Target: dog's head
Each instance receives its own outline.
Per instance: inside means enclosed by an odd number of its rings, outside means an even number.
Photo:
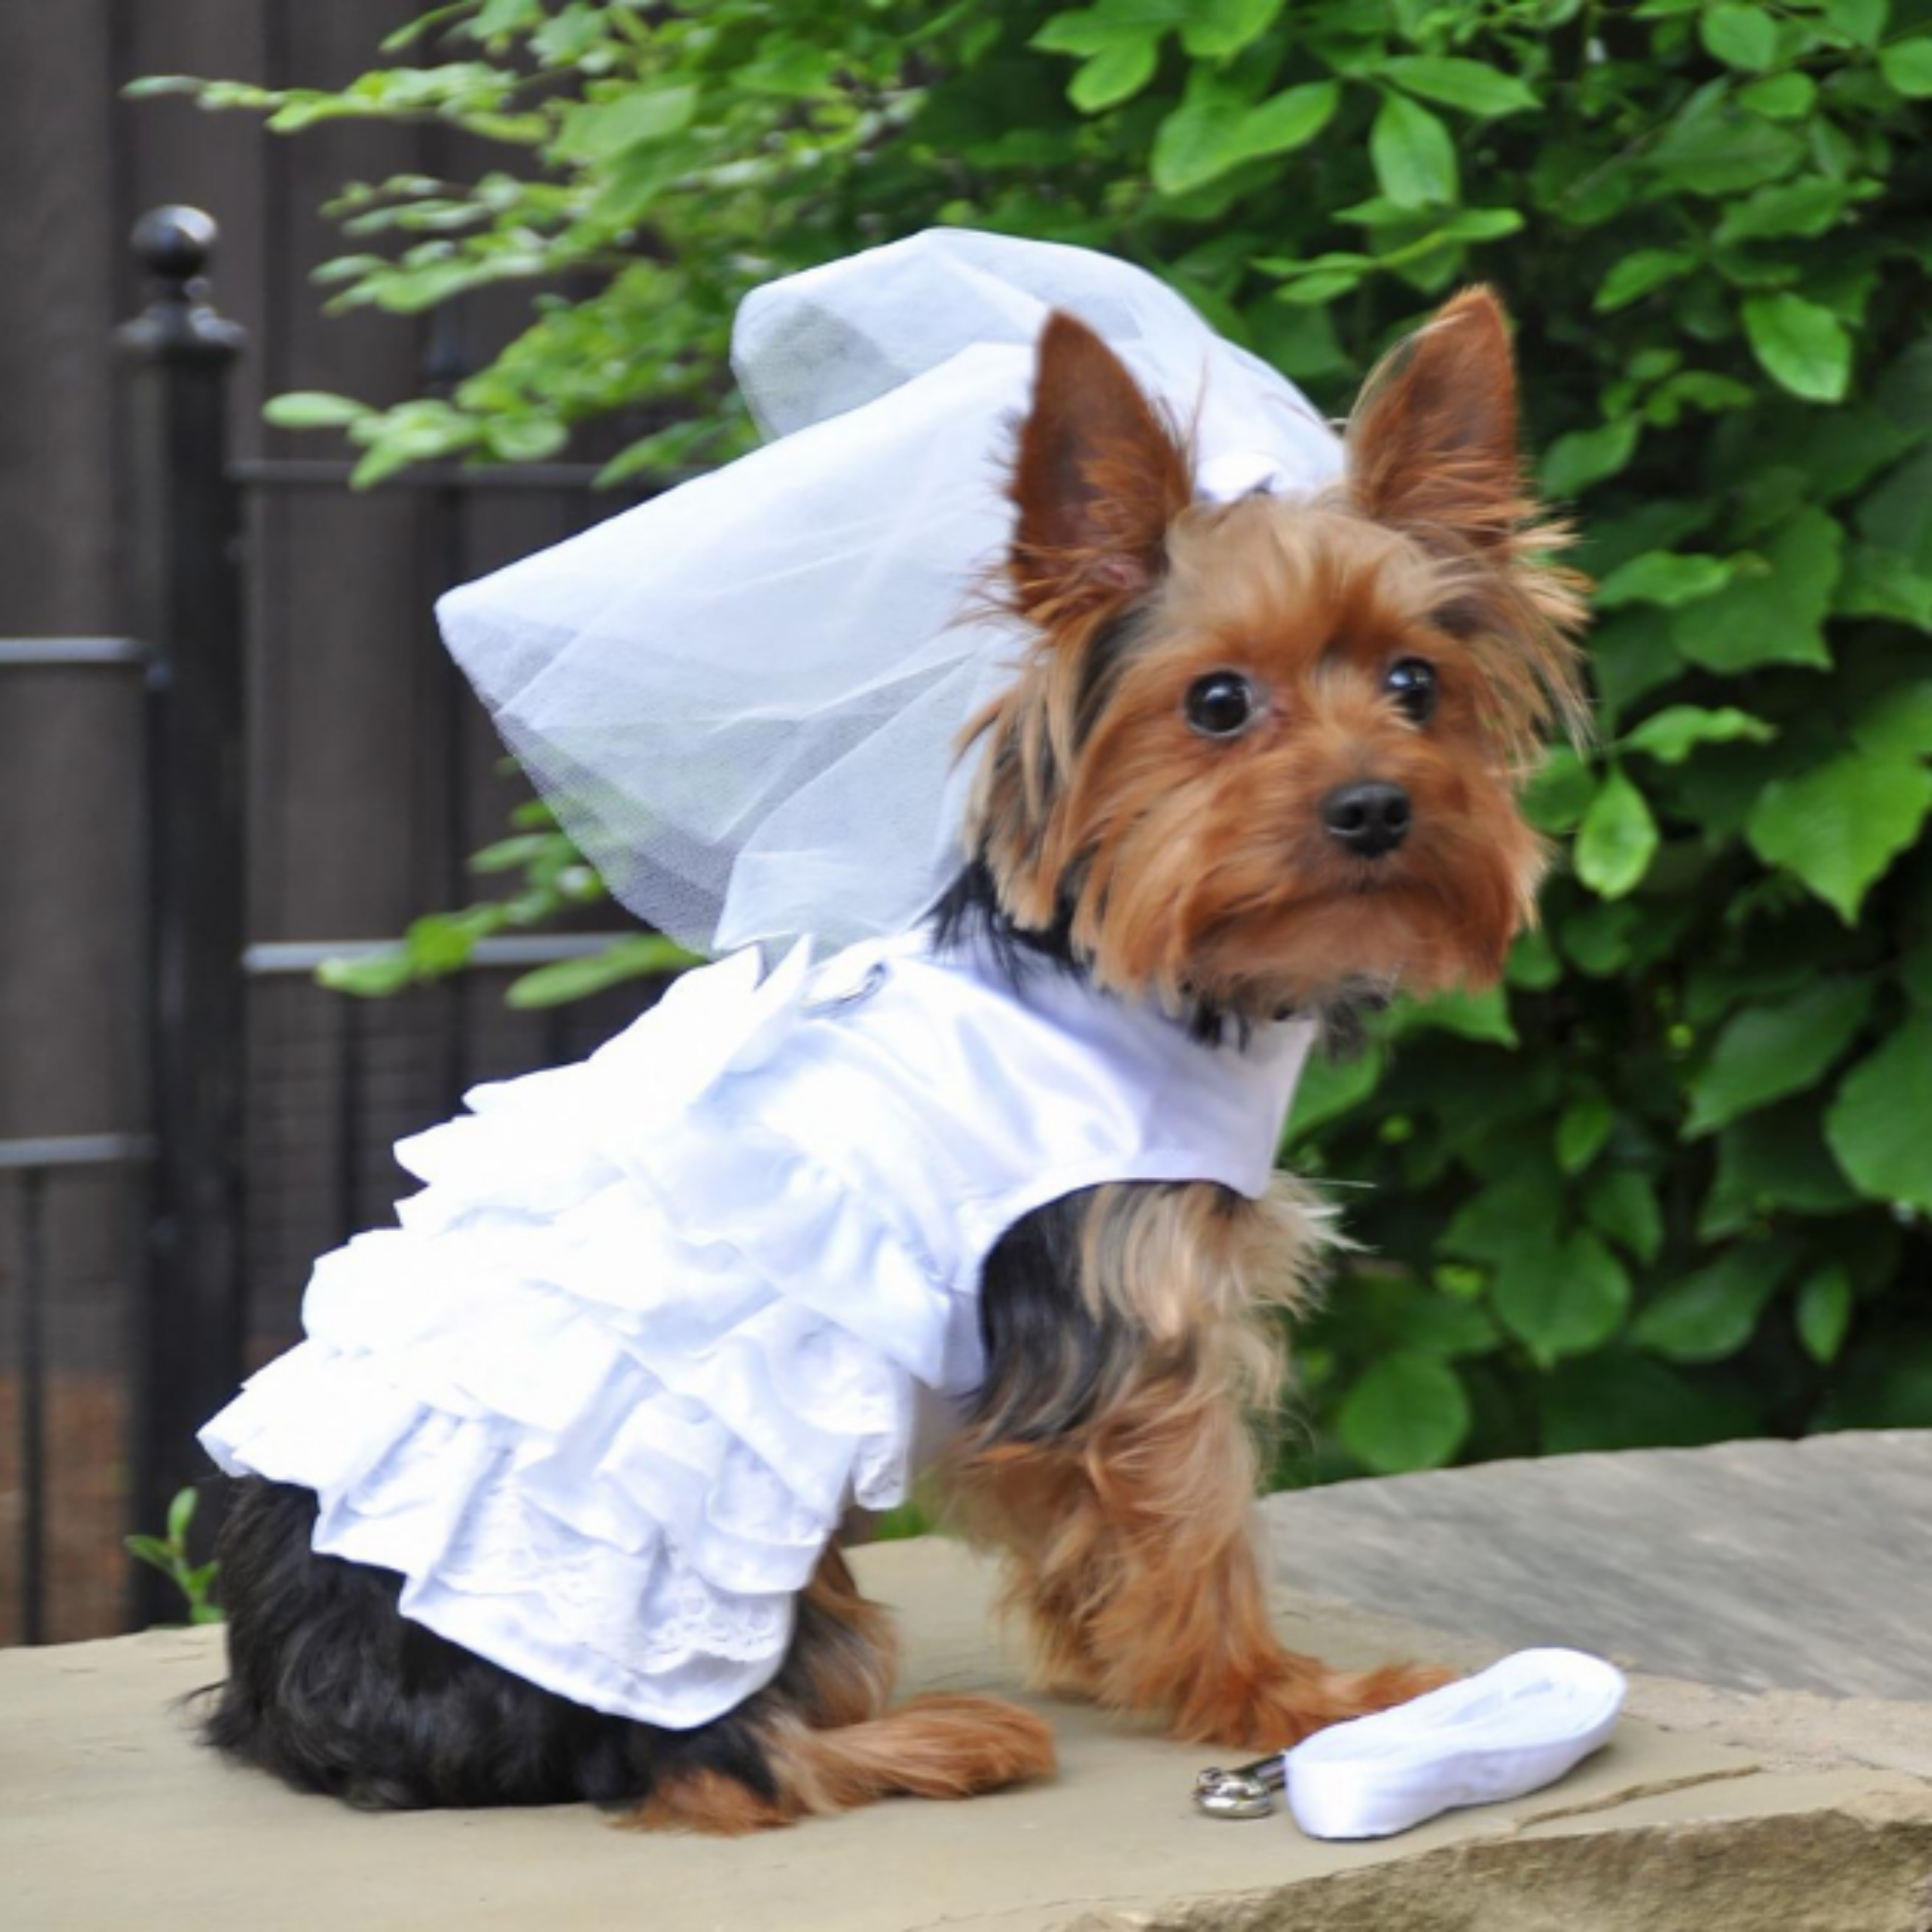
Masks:
[[[1583,617],[1577,580],[1546,559],[1560,534],[1539,524],[1519,461],[1515,379],[1505,315],[1492,294],[1478,289],[1457,297],[1371,376],[1346,430],[1346,480],[1314,501],[1196,502],[1185,435],[1151,404],[1117,357],[1080,321],[1056,313],[1040,338],[1032,407],[1020,430],[1010,489],[1017,520],[998,595],[1031,633],[1017,679],[973,727],[984,753],[967,835],[1009,921],[1022,933],[1052,934],[1104,986],[1254,1018],[1327,1007],[1400,984],[1416,991],[1492,981],[1530,910],[1544,855],[1516,798],[1552,726],[1580,730],[1585,710],[1573,638]]]

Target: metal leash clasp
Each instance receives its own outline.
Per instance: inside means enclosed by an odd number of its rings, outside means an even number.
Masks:
[[[1201,1810],[1212,1817],[1231,1818],[1250,1818],[1269,1815],[1274,1809],[1274,1797],[1286,1784],[1285,1754],[1279,1752],[1231,1770],[1213,1767],[1199,1772],[1194,1784],[1195,1801]]]

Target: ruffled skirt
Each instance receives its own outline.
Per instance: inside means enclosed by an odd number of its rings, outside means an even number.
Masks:
[[[748,961],[690,976],[657,1011],[586,1063],[477,1091],[470,1114],[400,1146],[399,1159],[429,1185],[399,1209],[400,1229],[365,1234],[318,1264],[304,1307],[308,1340],[256,1376],[202,1434],[218,1464],[316,1492],[318,1551],[400,1573],[403,1612],[463,1647],[576,1702],[680,1729],[713,1719],[770,1680],[783,1659],[800,1590],[849,1503],[887,1508],[907,1491],[919,1382],[939,1359],[950,1298],[885,1213],[730,1105],[730,1074],[755,1069],[797,1019],[806,967],[797,959],[760,987]]]

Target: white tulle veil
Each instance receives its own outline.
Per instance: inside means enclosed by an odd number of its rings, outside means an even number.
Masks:
[[[1002,467],[1029,396],[1034,343],[1050,310],[1067,309],[1094,328],[1178,420],[1194,423],[1202,495],[1312,492],[1340,474],[1340,443],[1298,391],[1257,359],[1217,337],[1189,304],[1146,272],[1094,251],[942,229],[765,285],[746,298],[734,327],[733,369],[767,444],[747,457],[444,597],[437,611],[448,647],[489,708],[506,742],[620,900],[651,924],[703,951],[811,935],[832,944],[905,929],[960,864],[959,825],[968,774],[956,761],[961,727],[1010,674],[1019,641],[1009,627],[967,616],[977,583],[1009,535]]]

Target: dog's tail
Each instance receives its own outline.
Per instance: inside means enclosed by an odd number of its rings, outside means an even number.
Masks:
[[[804,1815],[833,1814],[894,1794],[954,1800],[1052,1774],[1056,1762],[1053,1733],[1043,1719],[1019,1706],[985,1697],[930,1694],[862,1722],[830,1730],[811,1730],[793,1716],[775,1719],[763,1739],[774,1790],[767,1800],[733,1779],[700,1771],[668,1781],[653,1793],[631,1821],[644,1828],[682,1828],[730,1835],[790,1822]]]

